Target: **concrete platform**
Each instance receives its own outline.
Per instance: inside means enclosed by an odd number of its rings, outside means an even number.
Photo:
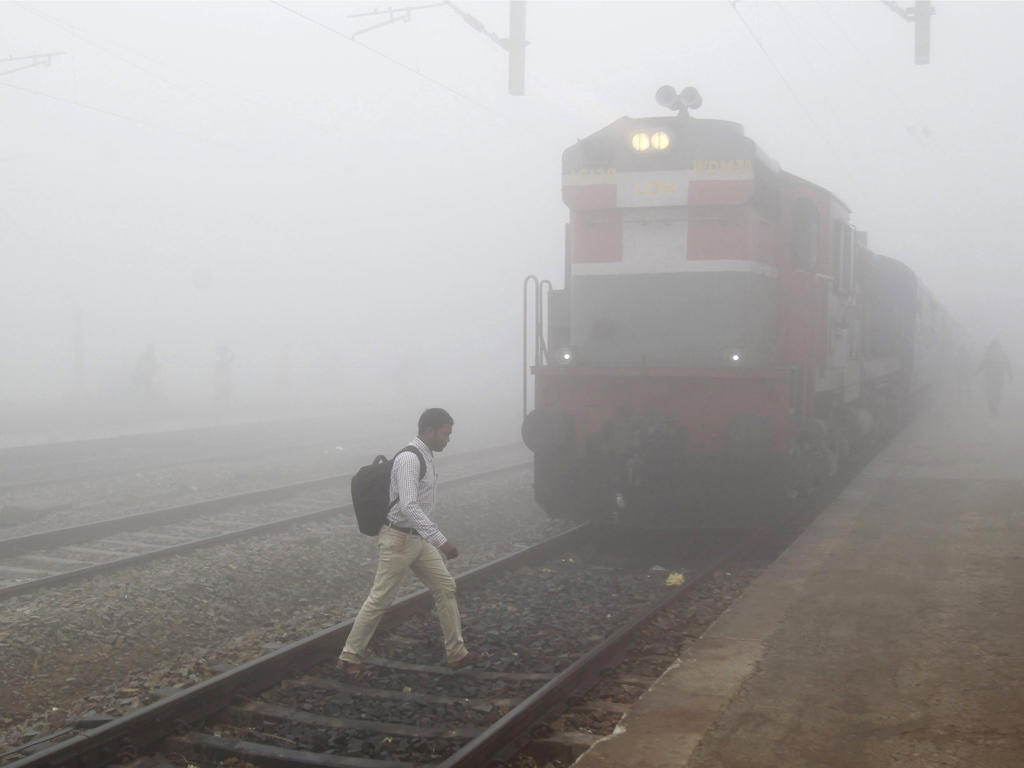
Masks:
[[[1019,402],[1007,402],[1003,418],[992,422],[977,404],[934,408],[896,438],[815,522],[644,696],[611,735],[596,744],[575,764],[581,768],[770,768],[911,766],[1024,767],[1024,410]]]

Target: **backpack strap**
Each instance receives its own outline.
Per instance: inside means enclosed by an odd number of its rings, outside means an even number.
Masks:
[[[406,452],[413,453],[416,455],[419,461],[420,470],[418,479],[422,481],[426,473],[426,464],[424,456],[419,449],[414,446],[410,445],[405,447],[395,454],[395,459],[399,455]]]
[[[414,453],[419,460],[420,469],[419,476],[421,482],[426,473],[426,463],[423,454],[414,446],[408,445],[395,454],[392,461],[399,455],[403,453]],[[400,499],[396,498],[390,502],[388,509],[388,514],[395,507]]]

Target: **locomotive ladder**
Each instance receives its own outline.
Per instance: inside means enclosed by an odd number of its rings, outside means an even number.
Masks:
[[[530,275],[525,278],[523,286],[523,413],[524,420],[528,411],[529,342],[530,332],[530,324],[529,301],[532,281],[533,305],[533,338],[534,366],[540,366],[546,364],[548,355],[545,337],[544,314],[545,287],[549,292],[553,286],[549,280],[541,280],[534,275]]]

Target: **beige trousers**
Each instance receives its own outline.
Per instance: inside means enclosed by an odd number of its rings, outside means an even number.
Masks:
[[[364,657],[366,649],[384,614],[391,605],[407,573],[411,570],[431,592],[442,628],[448,663],[454,663],[467,655],[461,632],[461,621],[456,599],[456,582],[450,574],[438,549],[418,536],[384,527],[378,536],[379,559],[374,584],[355,621],[340,658],[344,661],[358,663]]]

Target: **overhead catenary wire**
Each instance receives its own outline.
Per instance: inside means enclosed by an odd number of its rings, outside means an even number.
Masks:
[[[31,14],[73,36],[103,51],[109,55],[123,62],[172,87],[182,91],[197,100],[217,109],[224,110],[225,108],[195,93],[181,84],[164,77],[92,40],[82,34],[73,26],[55,17],[38,10],[16,0],[12,0],[12,4],[24,11]]]
[[[835,64],[837,69],[847,73],[851,77],[868,93],[872,93],[872,88],[856,70],[851,66],[842,62],[817,35],[809,34],[810,38],[820,50]],[[883,101],[875,100],[874,102],[882,107],[893,119],[899,127],[904,128],[903,121],[893,108]],[[807,30],[800,18],[790,17],[803,29]],[[781,5],[779,10],[784,10]]]
[[[186,86],[165,77],[129,59],[88,38],[95,37],[106,43],[170,69],[180,72],[170,65],[109,40],[92,32],[86,32],[52,15],[27,6],[14,0],[13,5],[36,16],[45,22],[93,46],[120,61],[141,71],[159,81],[179,90],[200,102],[216,110],[232,121],[239,118],[231,108],[201,96]],[[256,127],[270,132],[282,141],[293,142],[292,138],[269,126],[264,122],[257,122]],[[213,84],[205,83],[211,87],[216,88],[268,110],[273,110],[270,106],[254,101],[241,94],[236,94]],[[242,120],[253,123],[247,116],[243,116]],[[289,161],[278,161],[293,165]]]
[[[61,19],[36,7],[29,8],[26,4],[14,1],[12,4],[49,22],[68,33],[98,47],[102,50],[107,50],[88,38],[95,38],[109,45],[170,70],[178,73],[206,86],[220,91],[265,109],[272,110],[274,107],[254,99],[249,96],[213,83],[159,59],[105,37],[91,30],[87,30],[77,24],[72,24]],[[134,62],[122,57],[117,57],[149,74],[153,73]],[[165,80],[157,75],[153,75],[182,89],[180,84]]]
[[[779,10],[793,39],[796,48],[807,65],[809,72],[817,73],[820,69],[812,64],[800,40],[800,36],[794,28],[792,18],[779,1],[775,3]],[[821,92],[821,99],[836,120],[836,126],[848,147],[854,148],[854,143],[843,127],[843,121],[832,105],[819,79],[818,87]]]
[[[929,139],[929,143],[916,142],[914,146],[937,152],[942,157],[946,156],[945,148],[941,140],[931,132],[915,114],[900,100],[898,96],[872,67],[870,61],[861,53],[842,29],[830,16],[829,19],[839,30],[858,54],[872,70],[878,80],[889,90],[900,105],[907,113],[914,122],[921,126],[923,136]],[[852,67],[844,67],[834,53],[815,35],[810,35],[813,41],[839,69],[846,69],[858,80],[865,91],[871,92],[871,86],[861,78],[856,77],[857,73]],[[882,100],[874,98],[873,103],[878,104],[891,116],[896,125],[910,132],[910,128],[904,125],[904,122],[893,108]],[[803,28],[803,23],[796,17],[794,21]],[[828,15],[824,8],[820,9]],[[779,3],[780,10],[784,10]]]
[[[69,34],[74,36],[158,80],[180,90],[201,102],[218,110],[231,119],[239,119],[238,115],[229,107],[206,98],[183,85],[158,74],[90,39],[95,38],[109,45],[180,74],[208,87],[243,100],[273,113],[277,108],[222,86],[197,77],[186,71],[98,34],[94,31],[86,30],[36,8],[30,8],[15,0],[12,4],[37,16],[42,20]],[[243,121],[255,124],[259,128],[266,130],[281,140],[294,144],[294,139],[261,121],[254,123],[249,116],[240,116]],[[337,137],[328,134],[315,126],[303,125],[300,129],[328,136],[333,140]]]
[[[872,207],[871,198],[862,187],[855,176],[843,161],[840,155],[820,127],[772,57],[736,7],[735,3],[729,3],[738,18],[764,55],[783,83],[818,134],[833,155],[839,165],[851,180],[864,199],[867,205]]]
[[[901,107],[905,110],[912,120],[920,126],[925,127],[924,123],[904,102],[892,87],[882,76],[867,57],[853,41],[842,27],[828,11],[821,2],[816,2],[815,4],[836,28],[851,47],[865,63],[879,81],[889,92]]]
[[[332,33],[374,54],[411,73],[428,81],[445,91],[536,137],[554,145],[561,146],[559,143],[497,111],[461,92],[374,48],[312,17],[306,15],[275,0],[269,0],[272,4]]]

